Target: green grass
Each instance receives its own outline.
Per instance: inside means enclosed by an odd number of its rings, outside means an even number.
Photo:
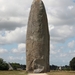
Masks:
[[[0,71],[0,75],[27,75],[26,71]],[[75,71],[51,71],[47,74],[50,75],[75,75]]]
[[[75,75],[75,71],[52,71],[47,74],[49,75]]]
[[[26,71],[0,71],[0,75],[27,75]]]

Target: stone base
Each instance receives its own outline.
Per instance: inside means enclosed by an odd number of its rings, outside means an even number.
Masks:
[[[49,75],[46,73],[30,73],[27,75]]]

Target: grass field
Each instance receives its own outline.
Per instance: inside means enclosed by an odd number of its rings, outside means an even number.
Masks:
[[[26,75],[28,74],[24,71],[0,71],[0,75]],[[75,71],[52,71],[47,74],[49,75],[75,75]]]
[[[75,71],[52,71],[47,74],[49,75],[75,75]]]
[[[0,71],[0,75],[26,75],[28,74],[24,71]]]

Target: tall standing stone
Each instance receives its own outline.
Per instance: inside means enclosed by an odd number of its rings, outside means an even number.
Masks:
[[[49,35],[48,24],[47,17],[44,5],[42,1],[43,0],[34,0],[32,4],[29,16],[28,25],[27,31],[26,42],[26,71],[31,72],[37,73],[35,72],[40,73],[48,72],[50,70],[49,67]]]

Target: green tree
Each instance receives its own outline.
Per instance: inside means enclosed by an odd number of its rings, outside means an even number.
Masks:
[[[1,58],[0,59],[0,70],[8,70],[9,68],[8,64]]]
[[[0,59],[0,64],[4,63],[3,62],[3,59],[1,57]]]
[[[17,68],[21,68],[20,64],[18,63],[10,63],[10,65],[14,68],[12,69],[17,70]]]
[[[75,70],[75,56],[70,62],[70,66],[71,70]]]

